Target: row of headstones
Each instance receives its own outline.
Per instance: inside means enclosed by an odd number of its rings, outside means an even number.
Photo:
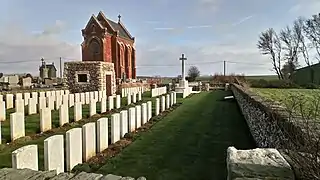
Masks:
[[[69,90],[58,90],[56,91],[51,91],[33,92],[20,93],[12,94],[7,94],[5,95],[6,109],[9,109],[14,108],[15,104],[14,105],[15,101],[13,100],[22,99],[23,99],[25,105],[29,105],[28,104],[30,98],[35,99],[36,99],[39,97],[44,97],[55,96],[61,94],[59,95],[69,94]],[[0,102],[3,101],[3,95],[0,95]]]
[[[82,119],[82,106],[84,103],[80,101],[81,99],[79,93],[75,93],[75,98],[73,94],[65,95],[62,97],[73,97],[68,100],[63,100],[62,104],[59,107],[59,125],[62,126],[67,123],[69,123],[69,107],[71,107],[70,102],[72,102],[72,106],[74,106],[74,121],[78,121]],[[10,114],[10,128],[11,142],[17,139],[25,136],[25,125],[24,106],[22,102],[17,102],[16,112]],[[50,104],[47,108],[44,97],[39,97],[40,121],[40,131],[44,132],[52,129],[52,123],[51,110],[53,110],[53,106],[54,102],[50,101],[50,97],[48,97]],[[113,108],[119,109],[121,106],[121,99],[120,95],[116,95],[116,103],[114,103],[114,96],[108,96],[108,107],[107,104],[107,98],[102,96],[100,102],[101,104],[101,113],[107,112],[107,107],[110,112]],[[89,109],[90,117],[97,114],[96,107],[97,102],[99,102],[98,98],[91,96],[89,99]],[[33,112],[37,111],[36,105],[32,102],[28,105],[29,113],[32,106],[33,108]],[[138,101],[142,101],[142,95],[140,91],[138,94]],[[1,143],[1,127],[0,129],[0,145]],[[131,95],[135,98],[136,100],[136,94]],[[0,112],[4,110],[4,108],[1,108]],[[137,102],[135,99],[133,103]],[[64,98],[62,99],[68,99]]]
[[[69,100],[69,107],[73,107],[74,103],[79,101],[83,104],[89,104],[90,99],[93,98],[98,99],[98,101],[101,101],[102,97],[106,97],[106,91],[99,91],[80,93],[73,94],[69,94],[57,93],[60,91],[57,91],[53,94],[54,91],[51,91],[44,96],[44,92],[40,92],[40,96],[39,98],[37,92],[32,92],[34,93],[31,97],[27,96],[23,97],[26,98],[26,99],[22,99],[22,94],[20,97],[18,92],[15,102],[15,108],[16,112],[20,112],[24,113],[24,105],[28,104],[28,113],[29,115],[37,113],[37,109],[39,113],[41,109],[47,107],[58,110],[62,103],[66,104]],[[6,117],[6,111],[5,113],[7,102],[1,101],[0,102],[0,121],[4,121]],[[139,92],[139,99],[141,99],[141,92]],[[27,101],[25,100],[28,99],[28,103],[26,103]],[[26,93],[29,94],[31,93]]]
[[[108,118],[101,118],[95,122],[91,122],[84,125],[80,128],[74,128],[67,131],[65,137],[65,145],[64,143],[64,135],[54,135],[44,140],[44,170],[56,170],[57,174],[65,171],[71,171],[73,167],[87,160],[96,155],[96,152],[101,152],[107,148],[109,144],[108,141],[109,137],[108,128]],[[111,143],[114,143],[123,138],[126,133],[134,131],[150,120],[152,116],[152,102],[150,101],[141,105],[137,105],[126,110],[123,110],[119,113],[112,114],[110,119],[111,129]],[[12,152],[12,168],[19,169],[27,168],[34,170],[38,170],[38,150],[37,145],[27,145]],[[161,97],[161,99],[157,98],[155,104],[155,115],[160,115],[158,114],[176,103],[176,93],[173,92]],[[63,165],[66,160],[66,167]],[[66,152],[66,157],[64,157],[64,152]]]
[[[141,92],[141,93],[145,92],[146,88],[145,90],[144,86],[140,86],[142,87],[138,87],[122,88],[121,91],[121,96],[123,97],[127,97],[127,96],[132,94],[135,93]]]
[[[155,97],[159,96],[163,94],[166,94],[167,92],[167,88],[165,87],[160,87],[152,89],[151,90],[151,97]]]

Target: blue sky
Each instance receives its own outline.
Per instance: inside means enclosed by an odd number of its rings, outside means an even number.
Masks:
[[[300,16],[308,17],[318,12],[320,8],[320,0],[269,0],[268,2],[261,0],[185,0],[181,1],[165,0],[136,0],[107,1],[99,0],[92,1],[76,0],[57,0],[53,1],[35,0],[2,0],[0,9],[0,70],[5,73],[24,72],[38,73],[38,66],[42,56],[49,62],[59,63],[58,57],[63,57],[63,61],[81,60],[80,42],[82,42],[81,29],[85,27],[91,15],[103,11],[108,18],[117,21],[117,15],[121,14],[123,22],[132,35],[136,37],[137,65],[137,75],[150,75],[175,76],[180,73],[180,63],[178,59],[182,52],[187,55],[187,68],[191,65],[196,65],[200,70],[202,74],[208,74],[221,73],[223,69],[223,60],[227,61],[227,73],[243,73],[248,75],[265,74],[272,74],[270,59],[259,54],[256,45],[259,33],[270,27],[278,30],[292,23],[294,19]],[[27,61],[31,62],[9,63],[4,62]]]

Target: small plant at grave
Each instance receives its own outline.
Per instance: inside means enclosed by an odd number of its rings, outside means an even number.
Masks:
[[[320,95],[318,94],[315,95],[312,100],[308,99],[302,94],[291,94],[288,98],[287,103],[285,103],[289,119],[292,124],[296,124],[302,129],[298,129],[293,126],[287,126],[287,128],[283,128],[283,132],[287,135],[288,141],[284,145],[284,153],[290,157],[288,161],[291,163],[298,179],[320,179],[320,126],[319,122],[320,118]]]

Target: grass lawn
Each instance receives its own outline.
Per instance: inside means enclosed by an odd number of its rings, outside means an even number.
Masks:
[[[26,136],[32,136],[29,138],[19,140],[19,139],[9,144],[0,144],[0,168],[7,167],[11,167],[11,152],[23,146],[27,145],[34,144],[38,145],[39,167],[40,171],[44,169],[43,165],[44,151],[44,140],[49,137],[53,135],[60,134],[64,135],[66,131],[73,128],[80,127],[85,124],[89,122],[94,122],[98,119],[102,117],[110,117],[112,113],[119,112],[124,109],[128,109],[129,107],[133,107],[138,104],[149,101],[153,101],[153,105],[156,98],[150,98],[150,92],[143,93],[142,101],[126,106],[127,102],[127,98],[122,98],[122,104],[121,108],[102,114],[95,116],[89,118],[89,105],[83,105],[82,114],[83,112],[83,119],[79,121],[70,123],[63,126],[59,128],[59,111],[52,111],[52,128],[57,128],[41,134],[37,134],[40,132],[40,127],[39,114],[28,116],[26,116],[25,122]],[[10,120],[6,120],[6,121],[2,123],[2,131],[3,141],[10,141],[6,138],[10,138],[10,126],[9,124]],[[70,122],[73,121],[73,108],[70,108],[69,111]],[[97,112],[100,112],[100,103],[97,103]],[[109,123],[109,138],[111,131],[110,120]]]
[[[226,150],[228,146],[234,146],[240,149],[254,148],[255,146],[245,121],[235,101],[222,101],[223,97],[231,94],[232,92],[218,91],[212,92],[203,92],[184,100],[182,105],[166,116],[152,127],[149,131],[145,132],[135,141],[116,156],[107,161],[107,163],[98,170],[97,173],[108,174],[110,173],[125,176],[137,177],[144,176],[148,179],[156,180],[195,179],[199,180],[220,179],[226,179],[227,175],[226,162]]]
[[[301,105],[302,110],[305,115],[314,112],[319,111],[320,95],[320,90],[318,89],[287,89],[265,88],[251,88],[252,91],[261,96],[267,99],[268,99],[279,102],[290,109],[297,104]],[[298,112],[296,113],[301,113],[300,107],[296,106],[296,107],[292,108]]]

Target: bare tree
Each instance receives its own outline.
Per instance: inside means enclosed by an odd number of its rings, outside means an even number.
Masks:
[[[302,17],[300,17],[294,22],[295,26],[295,27],[299,28],[299,30],[300,34],[296,37],[299,38],[300,44],[300,45],[299,49],[305,62],[309,68],[310,72],[310,74],[311,82],[314,83],[314,70],[311,66],[310,56],[309,55],[309,51],[312,47],[312,44],[308,43],[308,38],[307,31],[308,33],[308,28],[306,24],[306,19]],[[310,43],[310,40],[309,41]]]
[[[260,36],[258,41],[257,46],[261,53],[261,54],[266,55],[270,55],[271,57],[273,68],[273,69],[276,73],[277,74],[279,79],[283,79],[283,75],[281,71],[281,62],[282,58],[281,57],[281,53],[282,49],[281,42],[277,34],[274,30],[273,28],[269,28],[264,32],[262,32]]]
[[[298,26],[300,25],[296,23],[293,24],[295,25],[291,28],[288,26],[280,31],[280,38],[284,45],[283,49],[284,51],[284,58],[286,61],[287,66],[288,64],[289,77],[291,76],[297,67],[298,65],[298,57],[301,38],[300,37],[302,33],[302,27]]]
[[[297,37],[300,43],[299,50],[302,55],[307,66],[309,66],[311,65],[309,53],[310,47],[307,41],[306,36],[307,38],[306,30],[307,28],[305,24],[306,20],[302,17],[300,17],[295,21],[294,22],[294,26],[297,30],[296,29],[297,35]]]
[[[305,21],[305,26],[304,30],[308,39],[311,41],[312,45],[312,47],[316,50],[317,54],[317,58],[320,63],[320,13],[316,15],[311,16],[313,17]]]

